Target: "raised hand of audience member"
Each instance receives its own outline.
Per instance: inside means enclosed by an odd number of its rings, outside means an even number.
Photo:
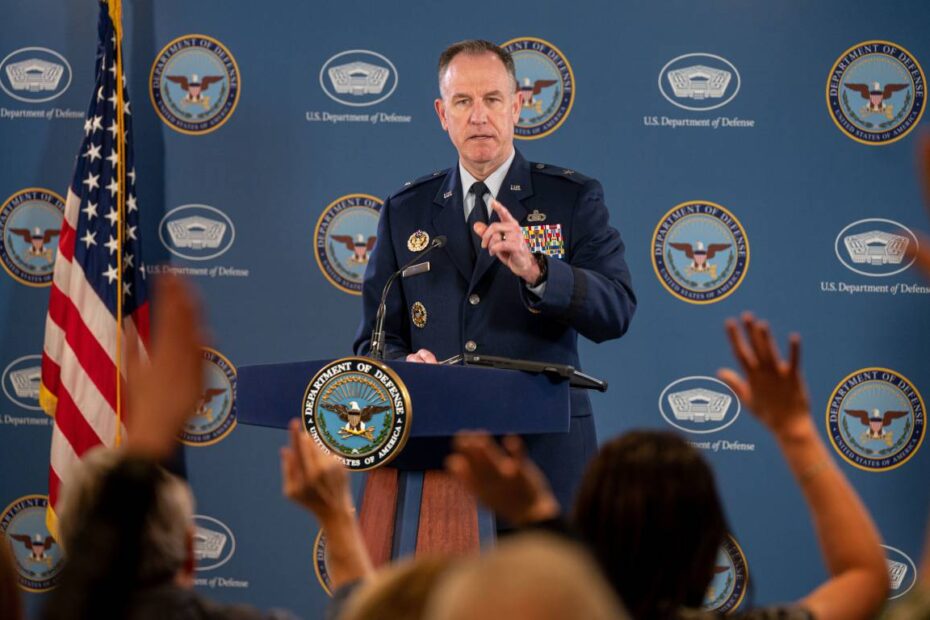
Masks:
[[[155,304],[153,330],[147,362],[143,360],[143,353],[132,339],[128,341],[128,397],[129,407],[127,448],[146,457],[161,459],[169,456],[176,445],[176,436],[182,429],[185,422],[193,413],[203,393],[203,377],[201,348],[204,338],[200,305],[192,286],[180,277],[162,274],[155,280],[153,300]]]
[[[446,458],[446,469],[458,479],[485,505],[514,525],[526,525],[554,518],[560,515],[560,507],[541,471],[527,456],[521,439],[516,436],[507,436],[502,441],[503,449],[486,432],[459,432],[453,439],[453,453]]]
[[[800,338],[796,335],[791,336],[788,361],[782,359],[767,324],[746,313],[742,318],[744,336],[735,320],[726,321],[726,330],[734,353],[742,368],[745,377],[730,369],[718,370],[718,375],[772,432],[808,504],[819,543],[831,577],[799,602],[819,620],[849,620],[873,618],[884,604],[888,588],[888,576],[880,536],[867,510],[823,443],[811,416],[806,388],[800,372]]]
[[[324,453],[307,433],[303,432],[297,420],[292,420],[289,426],[290,445],[281,448],[281,468],[284,495],[293,502],[313,513],[317,518],[326,537],[328,562],[333,589],[351,582],[367,578],[374,570],[358,524],[350,492],[348,473],[342,463],[330,455]]]
[[[924,131],[920,137],[918,161],[919,174],[924,192],[924,199],[928,214],[930,216],[930,131]],[[916,264],[927,278],[930,278],[930,237],[924,234],[918,234],[919,244],[916,248],[909,243],[907,250],[908,258],[914,258]]]

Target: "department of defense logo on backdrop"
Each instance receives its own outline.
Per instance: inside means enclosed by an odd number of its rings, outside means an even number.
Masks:
[[[652,240],[652,261],[656,275],[666,290],[680,300],[696,304],[710,304],[726,298],[738,288],[746,274],[749,264],[749,243],[742,225],[732,213],[720,205],[706,201],[691,201],[677,205],[665,214],[656,227]]]
[[[348,469],[359,471],[369,470],[390,462],[402,449],[408,438],[412,413],[411,399],[405,385],[396,373],[386,365],[368,358],[351,357],[334,361],[321,368],[309,382],[303,401],[303,418],[305,429],[324,449],[340,458]]]
[[[313,549],[313,558],[314,572],[321,587],[327,595],[332,596],[332,581],[329,568],[326,547],[326,538],[322,528],[317,534],[314,540]]]
[[[202,357],[208,363],[203,364],[204,378],[204,391],[193,415],[186,423],[179,437],[181,441],[187,445],[200,447],[214,444],[225,438],[236,426],[236,400],[237,379],[236,368],[227,358],[217,351],[208,347],[202,347]]]
[[[885,551],[890,588],[888,599],[893,600],[902,597],[910,591],[916,583],[917,575],[917,571],[916,566],[911,558],[901,550],[887,545],[882,545]]]
[[[199,204],[187,204],[175,208],[166,213],[159,225],[159,238],[167,250],[176,256],[194,261],[203,261],[219,257],[230,249],[235,239],[235,227],[232,221],[223,211],[211,206]]]
[[[235,59],[227,48],[215,38],[199,34],[191,34],[174,39],[160,51],[152,67],[149,84],[151,100],[157,114],[172,129],[185,134],[198,135],[214,131],[227,122],[237,106],[241,88],[241,77]]]
[[[500,47],[511,53],[514,61],[519,90],[523,98],[520,116],[514,130],[514,137],[520,139],[537,139],[549,135],[562,125],[570,113],[575,95],[575,79],[571,66],[566,57],[557,47],[542,39],[531,37],[519,37],[503,43]]]
[[[0,87],[7,95],[19,101],[29,103],[41,103],[53,100],[61,96],[68,88],[72,79],[71,66],[64,56],[53,50],[42,47],[25,47],[9,53],[0,63]]]
[[[727,535],[718,552],[713,578],[709,586],[701,609],[725,614],[736,610],[741,604],[746,594],[749,577],[748,563],[744,554],[738,543],[731,535]]]
[[[663,418],[671,425],[686,432],[703,434],[722,430],[735,422],[741,411],[741,404],[735,393],[724,383],[716,378],[705,376],[689,376],[674,381],[664,388],[659,397],[659,411]]]
[[[328,97],[341,104],[354,107],[365,107],[383,102],[392,95],[398,84],[398,72],[393,63],[386,57],[376,52],[359,49],[342,51],[329,58],[320,69],[319,80],[322,89]]]
[[[231,529],[225,524],[216,518],[196,513],[193,517],[195,528],[193,539],[193,552],[196,563],[195,571],[207,571],[215,569],[227,563],[235,553],[236,547],[236,539]]]
[[[875,472],[893,470],[908,461],[919,449],[925,435],[925,414],[922,396],[908,379],[896,371],[879,367],[870,367],[855,371],[839,382],[832,392],[826,411],[826,425],[833,446],[846,461],[859,469]]]
[[[858,274],[873,277],[882,277],[895,275],[904,271],[911,266],[916,258],[906,258],[905,254],[909,247],[915,251],[919,244],[918,239],[912,231],[896,221],[880,218],[869,218],[856,221],[843,228],[835,239],[835,252],[837,257],[846,268]]]
[[[328,281],[342,291],[356,295],[361,295],[363,278],[376,238],[378,220],[383,201],[373,196],[365,194],[349,194],[336,199],[325,208],[317,221],[314,232],[314,246],[316,262]]]
[[[849,137],[862,144],[881,145],[893,143],[907,135],[919,122],[924,112],[926,91],[924,72],[918,61],[904,47],[888,41],[872,40],[854,45],[840,55],[829,72],[826,87],[826,98],[828,110],[836,126]]]
[[[0,262],[5,270],[16,280],[28,286],[39,287],[48,286],[52,283],[54,263],[63,222],[64,200],[57,194],[44,188],[26,188],[10,196],[0,207]]]
[[[741,83],[739,71],[731,62],[721,56],[705,53],[690,53],[676,57],[664,65],[659,73],[658,86],[663,97],[677,107],[692,111],[706,111],[723,107],[735,98],[740,89]]]
[[[45,521],[48,498],[44,495],[28,495],[17,499],[8,505],[0,515],[0,532],[8,539],[0,543],[9,544],[17,572],[19,587],[30,592],[44,592],[56,587],[64,562],[63,551],[46,528]]]
[[[4,368],[1,378],[3,392],[11,402],[25,409],[35,411],[43,411],[39,405],[39,392],[41,380],[41,355],[26,355],[13,360]]]

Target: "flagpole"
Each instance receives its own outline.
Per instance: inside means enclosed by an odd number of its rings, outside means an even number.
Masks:
[[[125,229],[125,183],[126,179],[124,94],[123,87],[124,76],[122,62],[122,13],[121,0],[107,0],[108,8],[116,39],[115,45],[116,81],[115,90],[117,107],[115,111],[118,134],[115,141],[118,160],[116,176],[118,182],[117,195],[118,212],[117,227],[117,269],[116,312],[116,412],[117,422],[115,430],[114,446],[120,446],[122,441],[121,427],[123,418],[122,411],[122,345],[123,323],[123,249]]]

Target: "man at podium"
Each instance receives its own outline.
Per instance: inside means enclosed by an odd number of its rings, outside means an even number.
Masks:
[[[513,59],[507,51],[488,41],[469,40],[450,45],[439,58],[439,95],[434,104],[440,122],[458,152],[458,164],[411,181],[387,199],[381,211],[376,243],[366,271],[363,289],[364,314],[354,346],[356,354],[368,354],[384,285],[402,267],[424,254],[416,269],[408,270],[387,294],[384,318],[384,358],[432,364],[467,352],[568,365],[578,368],[577,335],[599,342],[621,337],[628,328],[636,302],[619,232],[610,225],[601,183],[565,167],[526,161],[514,147],[514,128],[523,109]],[[527,437],[528,454],[544,469],[562,505],[569,505],[574,486],[597,446],[590,402],[585,392],[574,388],[571,392],[571,426],[569,434]]]

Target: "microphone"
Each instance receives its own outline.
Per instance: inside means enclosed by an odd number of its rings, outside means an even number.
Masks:
[[[418,253],[408,262],[390,276],[385,284],[377,311],[375,324],[371,334],[369,355],[372,359],[383,360],[385,352],[385,341],[384,324],[386,308],[387,296],[392,285],[397,278],[402,275],[406,277],[429,271],[429,263],[413,266],[433,250],[446,246],[447,237],[442,234],[433,239],[428,246]],[[403,273],[410,268],[413,273]]]

